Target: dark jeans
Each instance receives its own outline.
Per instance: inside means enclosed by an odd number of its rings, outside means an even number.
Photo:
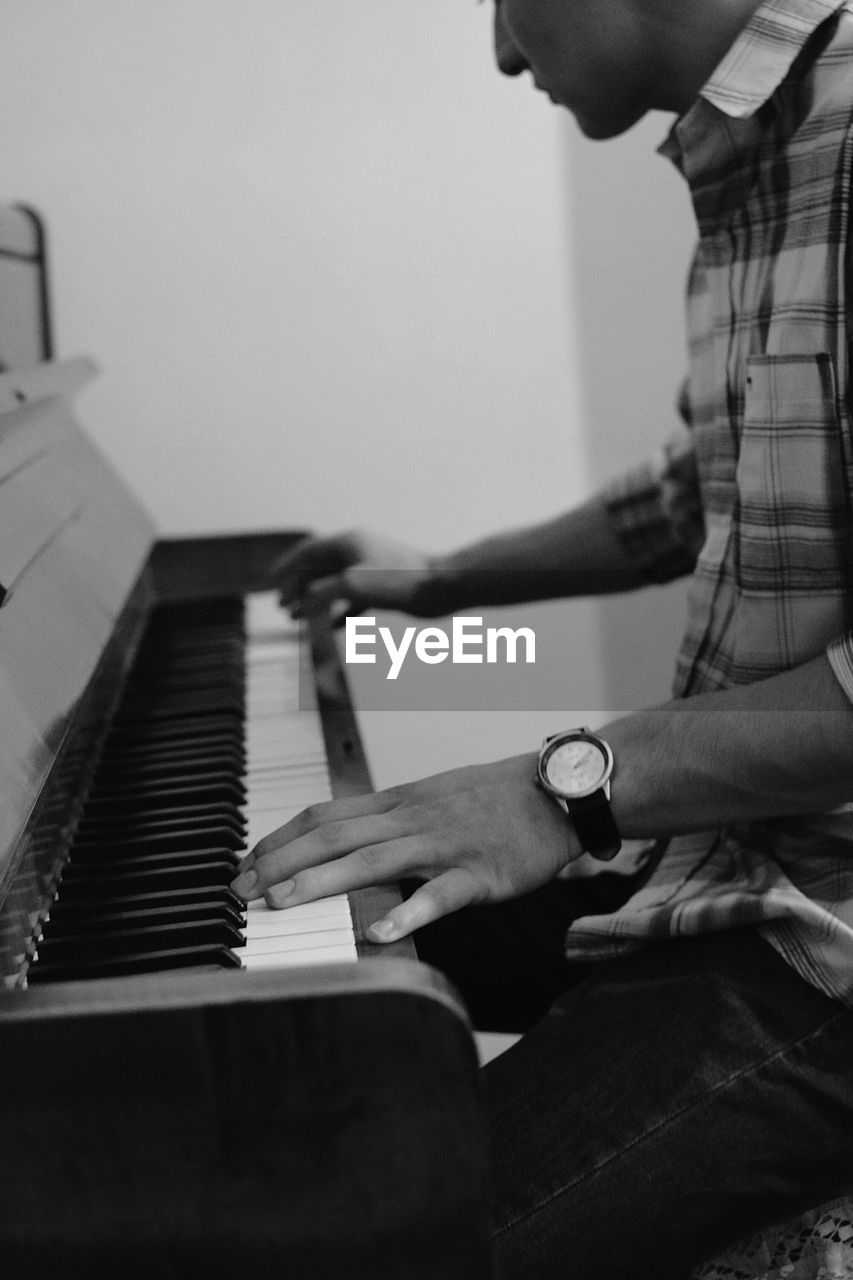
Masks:
[[[669,1280],[763,1226],[783,1220],[853,1187],[853,1013],[808,985],[754,931],[745,929],[658,943],[627,957],[575,969],[562,956],[562,934],[577,906],[571,888],[556,884],[513,904],[468,910],[424,930],[417,941],[421,957],[445,971],[461,990],[480,1029],[532,1028],[519,1043],[483,1070],[491,1138],[497,1271],[502,1280]]]

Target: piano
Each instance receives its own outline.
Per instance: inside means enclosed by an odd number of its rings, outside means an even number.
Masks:
[[[244,847],[311,801],[363,791],[371,784],[334,637],[322,622],[296,631],[267,590],[268,567],[297,535],[287,531],[165,540],[80,425],[76,401],[96,370],[90,359],[55,360],[50,330],[44,229],[32,209],[0,208],[0,1047],[0,1268],[13,1277],[43,1266],[65,1275],[232,1278],[264,1266],[264,1276],[308,1280],[369,1276],[374,1280],[478,1280],[491,1275],[486,1163],[472,1034],[458,998],[438,973],[419,963],[410,940],[381,949],[365,941],[365,927],[386,911],[399,891],[387,886],[282,913],[245,905],[227,888]]]

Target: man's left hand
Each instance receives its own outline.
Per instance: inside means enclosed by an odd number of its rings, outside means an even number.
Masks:
[[[508,899],[529,892],[552,879],[582,852],[567,820],[555,802],[535,785],[536,755],[526,754],[490,764],[460,768],[374,794],[313,805],[260,841],[244,860],[232,888],[248,900],[264,897],[271,907],[284,907],[382,883],[413,880],[423,881],[413,895],[370,928],[371,940],[389,942],[404,936],[442,916],[470,904]]]

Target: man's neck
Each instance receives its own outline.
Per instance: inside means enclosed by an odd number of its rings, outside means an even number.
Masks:
[[[642,8],[648,36],[661,52],[661,108],[681,114],[688,109],[763,0],[643,0]]]

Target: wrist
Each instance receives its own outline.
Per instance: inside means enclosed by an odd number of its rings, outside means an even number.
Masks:
[[[414,602],[416,612],[425,616],[441,616],[452,613],[462,608],[468,603],[464,587],[464,571],[459,565],[455,554],[428,557],[422,583],[416,588]]]

